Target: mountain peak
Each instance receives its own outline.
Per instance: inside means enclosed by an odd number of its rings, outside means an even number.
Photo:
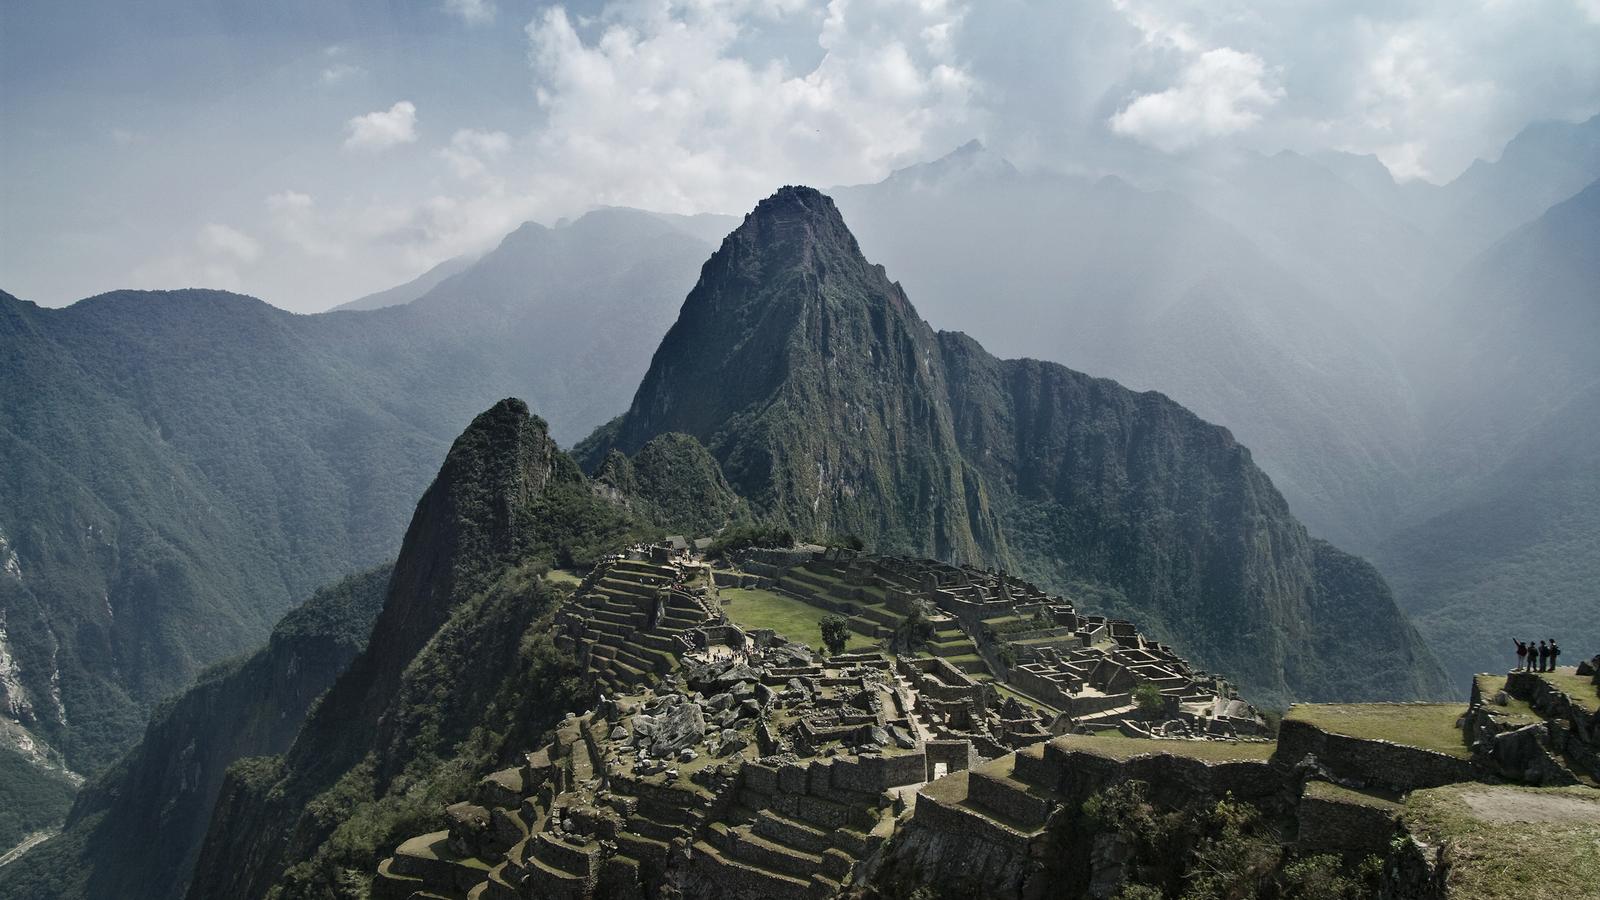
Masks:
[[[760,202],[727,237],[702,270],[701,283],[689,296],[685,311],[707,304],[728,313],[729,306],[748,307],[757,300],[804,305],[823,296],[823,283],[849,282],[856,288],[870,285],[869,293],[899,295],[879,268],[869,265],[832,198],[813,188],[788,184]]]
[[[786,185],[758,203],[735,234],[754,227],[758,236],[766,242],[792,241],[798,238],[813,239],[842,233],[854,243],[839,211],[831,198],[814,188],[801,185]]]
[[[976,137],[937,159],[897,169],[884,182],[906,188],[931,189],[968,182],[1013,178],[1019,173],[1008,160],[992,151]]]

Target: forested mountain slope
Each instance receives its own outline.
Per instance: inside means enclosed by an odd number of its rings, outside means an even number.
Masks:
[[[1122,608],[1204,665],[1226,672],[1266,702],[1319,697],[1415,697],[1445,690],[1440,671],[1371,567],[1309,537],[1267,478],[1232,436],[1156,393],[1139,394],[1048,362],[997,360],[964,335],[934,334],[882,267],[867,262],[830,198],[808,188],[785,188],[759,205],[707,263],[679,318],[662,342],[628,412],[579,446],[578,455],[593,468],[614,448],[630,454],[659,433],[684,432],[702,441],[752,508],[810,534],[856,534],[879,552],[907,552],[1019,571],[1058,587],[1078,579],[1112,587],[1122,595]]]
[[[1449,661],[1456,675],[1505,665],[1511,638],[1552,638],[1581,654],[1600,642],[1600,440],[1600,183],[1596,183],[1482,253],[1424,312],[1411,355],[1419,383],[1431,385],[1425,397],[1429,463],[1414,487],[1415,514],[1380,556],[1424,633],[1436,645],[1458,648]]]

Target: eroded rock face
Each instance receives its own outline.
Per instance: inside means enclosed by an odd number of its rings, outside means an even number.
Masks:
[[[632,721],[635,745],[644,749],[650,756],[658,758],[671,758],[701,741],[707,728],[700,705],[680,699],[667,705],[655,715],[641,714],[634,717]]]

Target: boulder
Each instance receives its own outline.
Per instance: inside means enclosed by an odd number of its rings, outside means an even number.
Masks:
[[[744,682],[760,682],[760,673],[746,664],[738,663],[718,674],[714,680],[718,685],[730,686]]]
[[[657,757],[669,758],[679,753],[684,749],[699,743],[705,731],[706,725],[700,706],[692,703],[678,703],[653,716],[646,714],[636,716],[633,720],[635,743],[647,746],[650,754]]]
[[[915,738],[910,732],[898,726],[889,726],[888,731],[889,735],[898,748],[910,750],[915,748]]]
[[[1489,745],[1489,756],[1501,777],[1529,784],[1544,786],[1576,785],[1579,781],[1551,750],[1548,731],[1543,722],[1496,734]]]

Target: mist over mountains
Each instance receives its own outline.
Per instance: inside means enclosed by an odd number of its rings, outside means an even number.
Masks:
[[[602,210],[562,227],[525,226],[470,268],[403,306],[300,317],[244,296],[204,290],[113,293],[52,310],[1,293],[0,436],[7,465],[0,467],[0,553],[8,562],[0,584],[2,638],[5,747],[26,751],[17,771],[54,782],[64,770],[92,776],[132,745],[155,703],[186,686],[203,667],[254,647],[289,606],[345,574],[392,558],[412,505],[455,435],[483,407],[508,393],[531,397],[559,421],[561,440],[573,441],[623,407],[710,245],[656,215]],[[47,790],[48,806],[60,812],[61,793]],[[51,818],[27,814],[15,827]]]
[[[64,813],[63,772],[102,774],[140,738],[152,710],[211,665],[257,647],[289,607],[340,577],[393,559],[417,498],[473,415],[504,395],[523,397],[569,448],[624,411],[629,414],[578,449],[603,464],[605,449],[633,452],[664,432],[688,432],[754,504],[816,532],[850,530],[886,548],[970,561],[1002,561],[1057,585],[1087,577],[1125,590],[1114,612],[1151,621],[1155,634],[1219,649],[1213,658],[1274,696],[1422,696],[1503,661],[1505,637],[1600,642],[1592,587],[1600,576],[1600,121],[1530,127],[1495,162],[1478,164],[1450,185],[1397,184],[1371,159],[1337,154],[1241,157],[1159,178],[1090,178],[1025,173],[975,143],[881,182],[829,191],[864,257],[900,280],[830,255],[820,276],[787,268],[770,297],[836,291],[842,279],[881,302],[878,313],[837,319],[806,313],[763,332],[761,305],[702,306],[684,302],[730,291],[700,271],[736,220],[605,208],[551,228],[529,222],[480,258],[451,260],[408,283],[320,315],[293,316],[257,300],[217,291],[114,292],[53,311],[0,293],[0,734],[15,783],[42,787],[3,824],[18,836]],[[1175,503],[1166,480],[1231,466],[1228,510],[1197,500],[1188,515],[1262,527],[1295,547],[1257,571],[1290,572],[1314,597],[1300,607],[1233,589],[1171,578],[1170,559],[1128,561],[1058,521],[1083,516],[1072,490],[1111,482],[1093,456],[1052,454],[1087,438],[1075,429],[1085,407],[1108,433],[1164,434],[1143,505],[1131,504],[1123,526]],[[1329,663],[1363,638],[1344,629],[1374,612],[1392,641],[1392,669],[1343,682]],[[826,421],[831,433],[869,435],[822,451],[831,469],[790,444],[795,429]],[[831,355],[786,355],[791,335],[823,329]],[[1216,536],[1186,532],[1161,545],[1186,553]],[[1323,634],[1328,645],[1297,652],[1284,636]],[[1263,615],[1261,630],[1229,635],[1229,625]],[[730,280],[755,263],[724,257]],[[1384,579],[1334,545],[1371,557]],[[1429,647],[1451,678],[1445,685],[1427,660]]]

